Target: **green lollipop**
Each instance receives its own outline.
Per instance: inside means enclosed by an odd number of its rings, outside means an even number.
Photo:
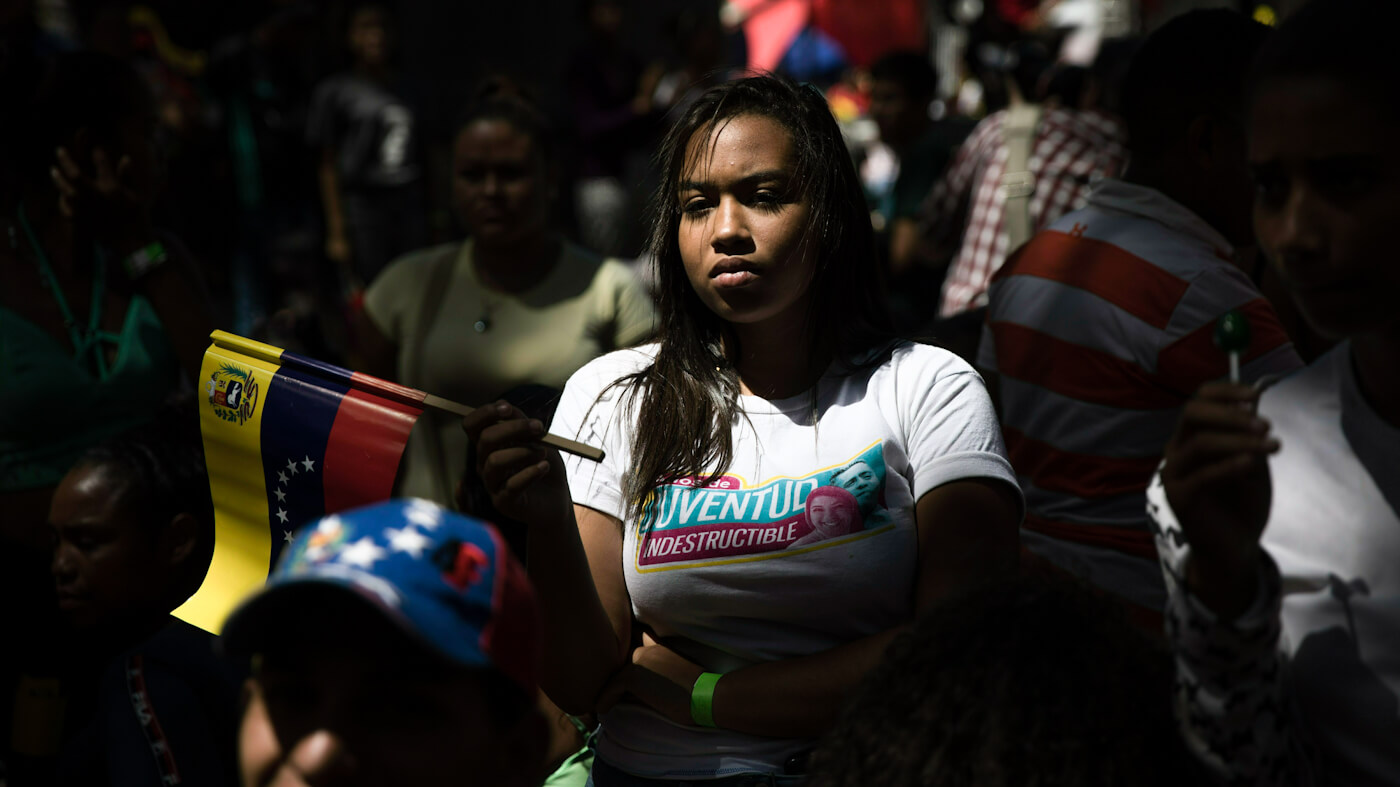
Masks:
[[[1229,361],[1230,381],[1236,383],[1240,382],[1239,365],[1240,355],[1251,343],[1251,330],[1247,318],[1237,310],[1231,310],[1222,316],[1217,322],[1213,336],[1215,345],[1228,354]]]

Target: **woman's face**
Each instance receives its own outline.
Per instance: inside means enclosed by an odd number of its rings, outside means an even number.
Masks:
[[[803,319],[815,266],[815,254],[804,248],[811,206],[804,196],[794,193],[796,155],[790,135],[779,123],[763,116],[741,115],[695,133],[688,143],[678,193],[681,210],[678,237],[680,252],[690,284],[707,307],[729,323],[748,325]]]
[[[812,500],[808,506],[808,518],[814,529],[828,538],[850,532],[851,528],[852,512],[848,506],[844,505],[835,496],[823,495]]]
[[[1249,158],[1256,182],[1254,221],[1260,246],[1277,270],[1304,316],[1319,331],[1335,338],[1400,328],[1400,312],[1393,304],[1400,291],[1400,264],[1396,264],[1390,232],[1400,224],[1400,156],[1393,141],[1400,127],[1372,95],[1324,76],[1271,79],[1257,93],[1252,108]]]
[[[533,139],[505,120],[483,119],[466,126],[457,136],[454,146],[453,201],[458,214],[478,244],[498,245],[518,242],[547,229],[549,211],[546,167]]]

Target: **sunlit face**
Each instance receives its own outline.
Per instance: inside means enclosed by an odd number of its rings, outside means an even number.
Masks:
[[[688,143],[678,196],[682,213],[678,233],[679,248],[689,281],[704,305],[730,323],[753,325],[803,318],[815,266],[815,250],[804,249],[811,206],[803,195],[795,194],[796,158],[791,136],[781,124],[762,116],[743,114],[697,132]]]
[[[513,244],[547,229],[549,214],[547,172],[543,157],[530,136],[504,119],[481,119],[462,129],[454,142],[454,165],[453,198],[458,214],[479,244]]]
[[[507,742],[513,730],[497,729],[488,710],[478,674],[436,660],[378,616],[359,607],[347,612],[334,603],[281,632],[276,647],[263,655],[255,677],[248,684],[248,703],[239,729],[240,782],[246,787],[309,785],[387,785],[528,784],[535,774],[531,763],[511,761],[521,754]]]
[[[858,462],[832,478],[833,482],[852,493],[856,498],[864,504],[866,500],[872,500],[879,484],[879,479],[869,465],[863,462]]]
[[[1257,185],[1253,220],[1260,245],[1290,291],[1303,315],[1319,331],[1334,338],[1400,329],[1400,312],[1393,303],[1400,290],[1400,266],[1394,259],[1393,229],[1400,225],[1400,156],[1394,142],[1400,127],[1379,105],[1374,95],[1327,77],[1271,79],[1257,94],[1252,107],[1249,157]]]
[[[82,629],[120,625],[122,621],[168,611],[162,604],[171,567],[165,562],[158,537],[149,524],[140,521],[121,504],[122,483],[103,465],[80,465],[65,475],[51,500],[49,519],[54,538],[51,568],[61,612],[74,627]]]

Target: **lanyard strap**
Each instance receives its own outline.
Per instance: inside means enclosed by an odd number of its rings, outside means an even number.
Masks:
[[[106,360],[100,346],[103,341],[117,343],[119,336],[100,329],[105,288],[106,256],[100,249],[95,249],[95,263],[93,273],[93,286],[90,303],[89,320],[86,330],[81,329],[75,318],[44,251],[27,219],[22,202],[17,209],[17,217],[34,252],[40,274],[58,306],[74,349],[74,359],[81,362],[89,353],[93,356],[99,379],[105,380],[107,376]]]

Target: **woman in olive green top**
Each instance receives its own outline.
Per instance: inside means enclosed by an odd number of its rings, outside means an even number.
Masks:
[[[548,130],[538,111],[499,84],[488,85],[464,117],[453,145],[453,207],[470,232],[471,239],[414,253],[391,264],[367,290],[359,334],[367,371],[469,405],[481,405],[522,384],[535,383],[560,388],[575,370],[599,354],[646,340],[653,330],[653,308],[649,296],[624,263],[599,257],[564,240],[551,226],[550,206],[556,191]],[[398,492],[453,506],[454,490],[466,467],[466,440],[457,419],[428,412],[420,420],[406,450]]]

